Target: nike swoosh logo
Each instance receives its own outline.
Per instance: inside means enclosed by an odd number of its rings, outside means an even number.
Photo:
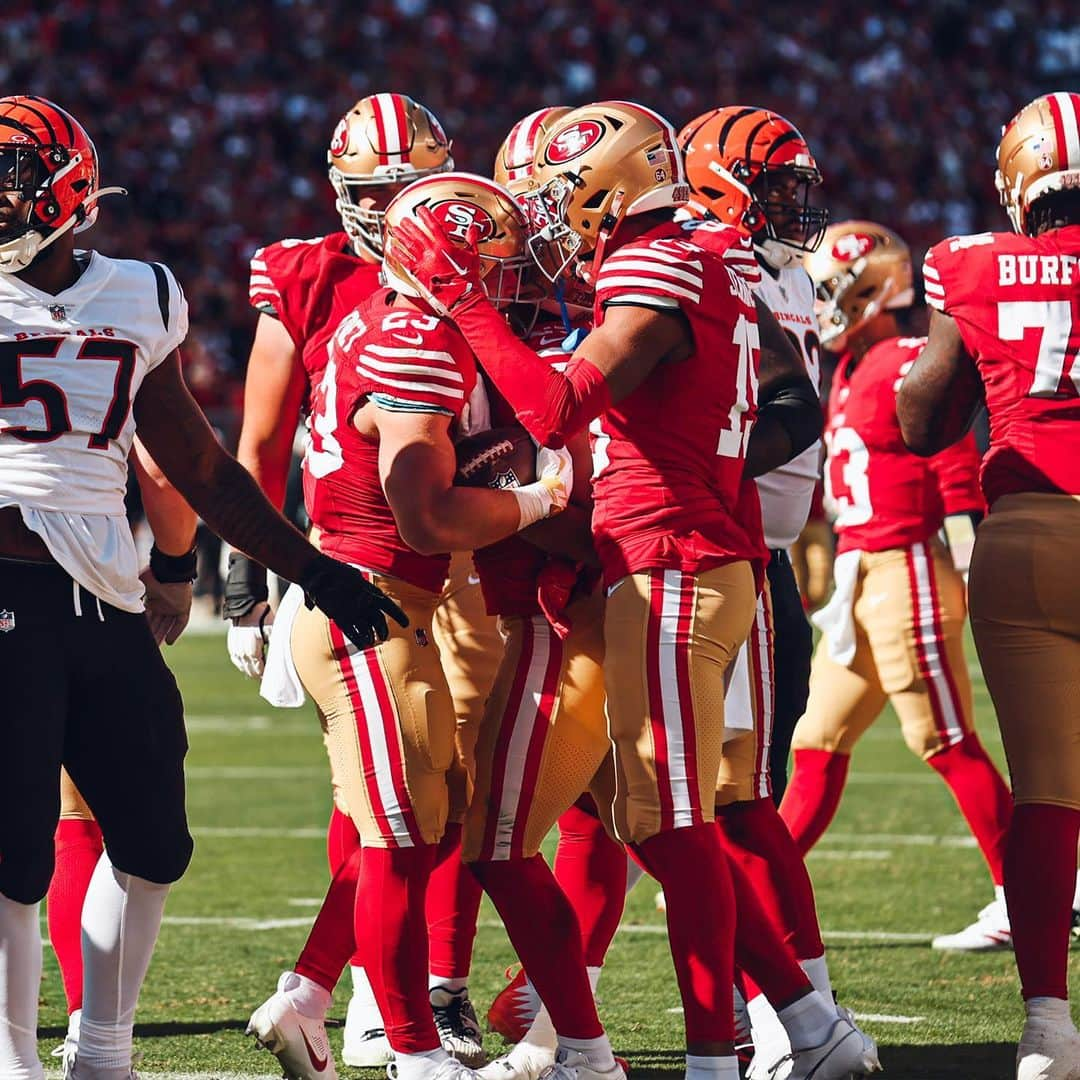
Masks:
[[[467,271],[453,260],[449,253],[443,253],[446,260],[450,265],[458,274],[465,275]]]
[[[406,344],[413,345],[420,345],[423,341],[423,337],[421,334],[409,335],[398,333],[393,333],[394,338]]]
[[[316,1052],[311,1045],[304,1032],[301,1028],[301,1036],[308,1054],[310,1060],[315,1070],[321,1072],[326,1069],[329,1055],[319,1058]]]

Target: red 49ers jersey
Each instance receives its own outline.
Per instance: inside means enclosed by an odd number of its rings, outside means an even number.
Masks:
[[[305,495],[313,524],[320,530],[320,549],[341,560],[396,577],[433,592],[441,593],[449,565],[449,555],[421,556],[402,540],[379,477],[377,440],[359,434],[352,422],[357,410],[370,398],[382,409],[406,413],[437,413],[450,416],[453,428],[461,421],[477,379],[475,360],[463,338],[447,320],[387,304],[390,291],[382,288],[343,320],[330,342],[327,366],[312,395],[311,442],[304,460]]]
[[[890,338],[875,344],[858,362],[846,355],[837,366],[831,389],[826,427],[825,504],[838,532],[837,552],[856,549],[872,552],[908,546],[924,541],[940,528],[946,514],[983,509],[977,482],[979,457],[972,434],[933,458],[921,458],[909,451],[903,441],[896,413],[896,394],[902,380],[925,344],[925,338]]]
[[[965,346],[977,365],[983,382],[990,421],[990,447],[982,466],[982,487],[990,506],[1002,494],[1022,492],[1080,493],[1080,259],[1080,226],[1069,226],[1033,238],[1009,233],[991,233],[947,239],[930,250],[924,265],[927,303],[954,318]]]
[[[665,222],[618,247],[604,259],[597,277],[594,322],[600,326],[610,305],[628,304],[680,311],[690,325],[695,351],[685,361],[659,364],[638,388],[600,417],[597,443],[603,447],[594,476],[593,530],[607,585],[638,570],[668,568],[693,573],[739,559],[754,559],[759,549],[751,534],[760,535],[760,518],[749,531],[737,510],[746,448],[757,409],[758,326],[752,290],[761,275],[750,241],[730,228],[727,244],[717,243],[706,250],[675,222]]]
[[[520,536],[513,535],[495,544],[474,552],[474,563],[489,614],[510,616],[539,614],[540,610],[537,596],[538,576],[550,557]],[[568,333],[561,319],[553,319],[545,315],[525,340],[527,345],[561,371],[572,355],[561,347]],[[490,392],[492,427],[499,427],[517,422],[513,410],[497,392]],[[588,317],[574,324],[589,325]]]
[[[346,233],[337,232],[324,237],[307,240],[285,239],[256,251],[251,261],[249,296],[252,307],[279,318],[297,347],[311,389],[321,379],[327,360],[327,347],[331,337],[344,317],[353,311],[379,287],[379,266],[353,254]]]

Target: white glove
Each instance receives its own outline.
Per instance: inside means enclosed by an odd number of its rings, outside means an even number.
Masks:
[[[164,642],[172,646],[180,636],[189,620],[193,591],[191,582],[165,583],[159,581],[148,567],[140,576],[146,591],[145,597],[146,615],[156,644],[160,646]]]
[[[565,448],[556,449],[537,447],[537,481],[513,490],[517,498],[521,515],[518,530],[561,511],[566,506],[573,487],[573,467],[571,453]]]
[[[260,678],[263,672],[266,652],[275,616],[267,602],[257,603],[246,615],[232,620],[227,636],[227,643],[230,659],[235,667],[243,674],[254,679]]]

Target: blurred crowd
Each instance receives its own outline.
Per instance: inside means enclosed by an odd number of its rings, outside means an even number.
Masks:
[[[81,118],[99,147],[105,183],[127,186],[131,197],[107,201],[89,242],[106,253],[166,261],[181,279],[191,304],[192,330],[186,357],[188,380],[228,439],[234,428],[242,378],[255,318],[247,303],[247,261],[255,247],[283,237],[317,235],[336,228],[332,193],[325,179],[325,150],[337,118],[359,96],[383,89],[407,92],[434,109],[453,139],[457,166],[488,173],[497,145],[518,117],[542,105],[615,97],[636,99],[666,114],[677,125],[718,104],[744,103],[774,107],[803,128],[827,179],[820,195],[837,217],[872,216],[897,227],[920,254],[941,235],[1005,226],[993,188],[993,154],[1002,121],[1038,93],[1075,85],[1080,69],[1080,23],[1071,0],[894,0],[888,7],[842,0],[748,5],[734,0],[662,5],[645,0],[489,0],[443,4],[425,0],[265,0],[259,3],[182,0],[60,0],[48,6],[14,0],[0,22],[0,83],[6,93],[31,92],[52,98]]]

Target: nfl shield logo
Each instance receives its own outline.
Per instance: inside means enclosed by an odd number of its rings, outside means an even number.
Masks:
[[[67,319],[66,308],[62,305],[58,304],[48,307],[53,320],[57,322],[63,322]]]
[[[15,612],[5,609],[0,611],[0,632],[9,632],[15,628]]]

